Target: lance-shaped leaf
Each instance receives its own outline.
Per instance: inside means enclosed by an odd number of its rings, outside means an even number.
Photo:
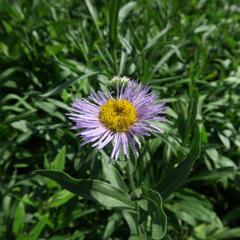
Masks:
[[[86,199],[92,200],[96,201],[102,205],[108,207],[121,208],[134,209],[134,205],[130,198],[128,194],[122,190],[105,182],[99,180],[81,179],[77,179],[73,178],[64,172],[60,171],[52,170],[37,170],[36,173],[49,178],[55,181],[65,189],[73,193]]]
[[[158,240],[163,239],[166,233],[167,227],[167,219],[162,206],[162,200],[161,195],[157,192],[153,190],[146,187],[142,187],[142,199],[137,202],[140,208],[141,208],[145,211],[146,211],[145,215],[150,215],[151,219],[151,231],[150,229],[151,235],[151,239]],[[147,219],[144,221],[147,221],[148,217]]]
[[[163,179],[163,180],[157,188],[163,198],[166,198],[183,184],[190,173],[191,170],[194,163],[198,157],[200,153],[201,147],[201,137],[200,130],[198,127],[195,135],[193,139],[194,139],[189,153],[186,159],[182,162],[175,168],[172,171],[167,177]]]

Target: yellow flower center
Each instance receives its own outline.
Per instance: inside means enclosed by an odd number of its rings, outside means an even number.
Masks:
[[[99,116],[100,122],[104,125],[109,129],[116,132],[124,132],[128,131],[130,126],[134,124],[137,118],[137,112],[134,106],[128,101],[124,99],[110,99],[104,104],[100,107],[100,111]]]

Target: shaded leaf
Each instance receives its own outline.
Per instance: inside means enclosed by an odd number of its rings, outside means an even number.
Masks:
[[[189,153],[186,159],[182,162],[175,168],[172,171],[167,177],[163,179],[163,180],[157,188],[161,194],[163,198],[166,198],[183,184],[190,173],[191,170],[194,163],[198,157],[200,153],[201,147],[201,140],[200,129],[198,128],[195,135],[194,134],[194,139]]]

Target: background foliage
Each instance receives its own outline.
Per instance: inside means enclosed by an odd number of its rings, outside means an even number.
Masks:
[[[240,239],[240,207],[239,203],[240,191],[239,163],[240,155],[240,59],[240,8],[239,1],[225,0],[202,1],[152,0],[127,1],[27,0],[10,1],[0,0],[0,121],[0,239],[18,239],[23,240],[48,239],[52,240],[71,239],[127,239],[135,229],[129,229],[126,221],[127,213],[111,206],[120,202],[111,201],[104,206],[88,199],[76,196],[59,186],[53,181],[33,173],[36,169],[63,170],[75,178],[82,179],[82,186],[86,187],[87,179],[97,179],[114,184],[114,174],[120,173],[126,183],[128,182],[121,161],[113,166],[106,165],[106,152],[97,152],[88,146],[80,147],[80,141],[71,129],[71,124],[64,115],[69,111],[69,105],[75,97],[84,97],[93,89],[105,89],[107,81],[114,75],[125,75],[151,85],[159,94],[168,107],[166,111],[168,122],[165,126],[165,135],[148,138],[136,163],[135,179],[138,186],[145,186],[153,190],[146,190],[142,193],[153,199],[160,193],[163,198],[163,208],[167,216],[168,228],[164,239],[202,240],[211,239]],[[120,204],[132,204],[127,201]],[[162,208],[158,204],[157,211]]]

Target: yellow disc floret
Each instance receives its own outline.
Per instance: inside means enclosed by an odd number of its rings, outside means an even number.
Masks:
[[[128,101],[124,99],[110,99],[104,104],[100,107],[100,111],[99,116],[100,122],[109,129],[116,132],[124,132],[128,131],[130,126],[134,124],[137,119],[137,112],[133,104]]]

